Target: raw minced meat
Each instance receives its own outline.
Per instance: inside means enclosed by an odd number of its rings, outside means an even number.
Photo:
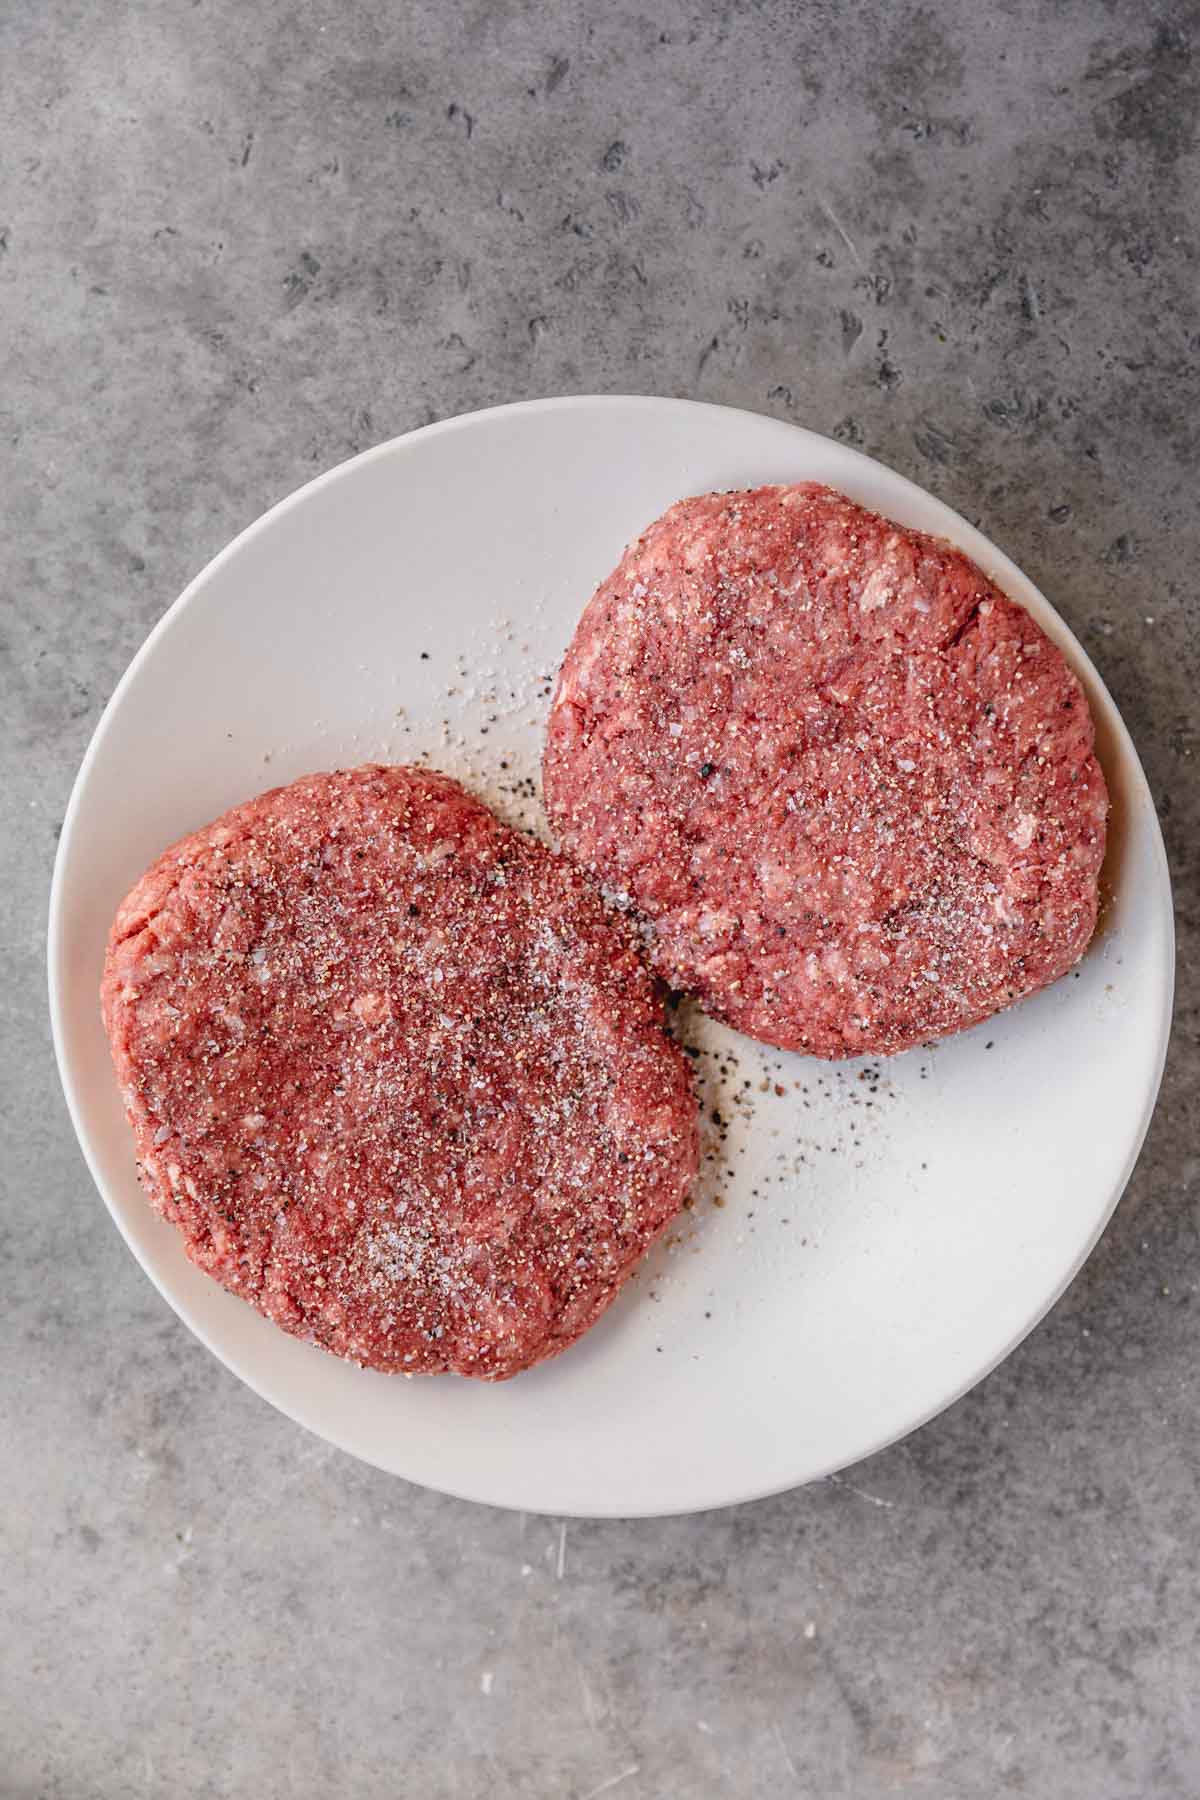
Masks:
[[[561,669],[548,728],[543,777],[548,810],[559,844],[643,917],[651,962],[673,987],[693,991],[708,1011],[760,1040],[826,1057],[892,1052],[966,1028],[1060,976],[1081,956],[1094,930],[1108,800],[1079,680],[1031,617],[950,544],[899,526],[816,484],[707,495],[677,503],[636,541],[587,607]]]
[[[370,767],[309,777],[238,807],[161,855],[117,912],[101,987],[103,1013],[147,1192],[200,1267],[288,1331],[377,1370],[506,1377],[563,1349],[593,1324],[684,1200],[697,1163],[696,1114],[685,1057],[665,1033],[660,993],[638,954],[635,934],[566,860],[501,822],[453,781],[422,769]]]

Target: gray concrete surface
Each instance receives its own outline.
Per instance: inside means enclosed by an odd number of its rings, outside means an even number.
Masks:
[[[0,10],[0,580],[5,833],[0,1660],[0,1794],[51,1800],[127,1800],[128,1796],[754,1797],[1117,1800],[1200,1794],[1197,1208],[1197,564],[1200,11],[1098,0],[624,5],[241,0],[9,0]],[[1162,1103],[1132,1186],[1098,1252],[1048,1322],[982,1387],[917,1436],[831,1483],[724,1514],[667,1522],[579,1524],[552,1520],[507,1516],[410,1489],[331,1452],[259,1403],[186,1334],[134,1265],[90,1187],[59,1098],[45,1015],[42,936],[47,884],[69,783],[101,706],[148,627],[191,574],[268,503],[351,451],[435,417],[514,397],[581,390],[656,391],[740,403],[858,442],[979,520],[1054,599],[1099,664],[1138,740],[1167,830],[1183,930],[1179,1017]]]

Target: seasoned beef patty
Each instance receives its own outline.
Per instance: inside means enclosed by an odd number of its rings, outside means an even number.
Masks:
[[[376,1370],[506,1377],[562,1350],[593,1324],[683,1201],[697,1164],[695,1105],[685,1058],[665,1033],[660,998],[628,924],[609,913],[587,879],[558,855],[505,825],[453,781],[421,769],[370,767],[309,777],[238,807],[161,855],[123,903],[110,934],[101,1004],[146,1189],[155,1207],[181,1230],[191,1259],[286,1330]]]
[[[826,487],[809,484],[703,496],[677,503],[636,541],[587,607],[561,668],[543,760],[547,807],[560,845],[643,916],[652,963],[673,987],[693,991],[710,1013],[763,1041],[827,1057],[894,1052],[966,1028],[1063,974],[1083,952],[1094,930],[1108,801],[1086,701],[1078,680],[1036,623],[951,545],[880,518]]]

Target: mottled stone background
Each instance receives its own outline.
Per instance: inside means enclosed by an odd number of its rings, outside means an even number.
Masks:
[[[756,1797],[1112,1800],[1200,1794],[1197,1159],[1197,642],[1199,11],[1137,3],[770,0],[713,6],[264,0],[7,0],[0,9],[0,580],[5,833],[0,1660],[0,1793],[60,1800],[169,1796]],[[600,390],[694,395],[775,413],[864,446],[980,521],[1053,598],[1099,664],[1137,738],[1164,821],[1177,886],[1183,963],[1177,1029],[1162,1102],[1136,1176],[1100,1249],[1049,1320],[986,1384],[912,1439],[835,1481],[736,1511],[678,1521],[586,1524],[504,1515],[411,1489],[329,1451],[256,1400],[190,1338],[133,1263],[90,1187],[57,1091],[44,1002],[43,919],[55,839],[73,774],[102,704],[143,635],[188,577],[266,505],[346,454],[425,421],[512,397]]]

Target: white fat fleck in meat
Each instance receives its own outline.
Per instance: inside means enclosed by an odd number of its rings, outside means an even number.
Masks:
[[[826,975],[839,984],[844,983],[849,975],[850,971],[846,955],[838,948],[834,947],[825,951],[820,960],[822,969]]]
[[[760,886],[765,899],[770,903],[786,899],[795,889],[795,880],[790,868],[777,861],[765,858],[760,860],[758,867]]]
[[[728,912],[709,909],[699,913],[698,928],[701,935],[706,938],[729,936],[736,928],[737,922],[735,916]]]
[[[858,603],[861,610],[867,612],[887,605],[895,599],[894,571],[888,566],[883,565],[873,571],[861,588]]]
[[[389,993],[381,991],[365,991],[357,996],[351,1003],[351,1010],[365,1026],[376,1027],[386,1022],[392,1016],[392,1002]]]

